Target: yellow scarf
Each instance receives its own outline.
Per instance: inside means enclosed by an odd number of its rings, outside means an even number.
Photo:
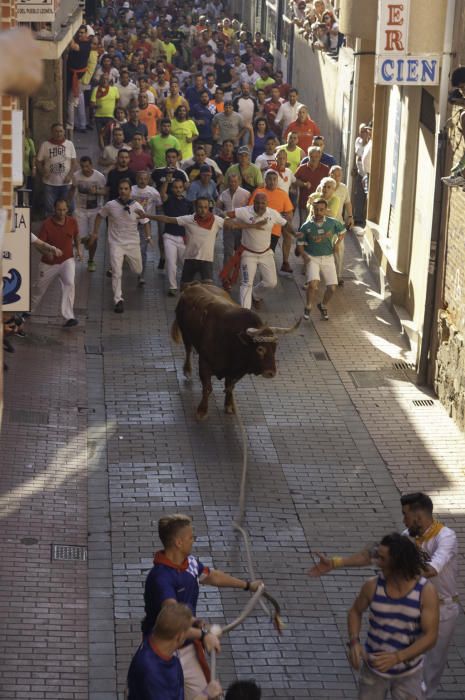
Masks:
[[[424,543],[428,541],[439,534],[444,525],[435,519],[432,523],[422,535],[415,537],[416,546],[420,547]]]

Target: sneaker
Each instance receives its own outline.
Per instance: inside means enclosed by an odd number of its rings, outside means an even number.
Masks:
[[[124,305],[122,300],[118,301],[120,302],[117,302],[114,308],[114,312],[117,313],[123,313],[124,311]]]
[[[92,272],[96,270],[96,264],[93,260],[89,260],[87,266],[87,270],[90,272]]]
[[[341,287],[345,286],[344,285],[344,279],[340,279],[338,282],[338,286]]]
[[[281,267],[280,269],[280,273],[283,274],[293,274],[293,271],[288,262],[283,262]]]
[[[309,320],[310,318],[311,311],[311,307],[305,307],[303,316],[304,320]]]
[[[168,293],[167,293],[169,297],[175,297],[177,293],[177,289],[175,288],[170,288],[169,290],[168,288]]]
[[[253,297],[252,298],[252,308],[256,309],[260,309],[262,304],[262,300],[261,299],[257,299]]]
[[[112,276],[112,271],[113,270],[109,269],[106,272],[106,276],[109,278],[113,277]]]
[[[65,322],[64,327],[67,328],[73,327],[77,325],[78,325],[78,320],[74,318],[70,318],[72,319],[69,319]]]
[[[441,178],[442,182],[448,187],[465,186],[465,178],[460,175],[452,175],[445,177]]]
[[[328,321],[329,319],[329,317],[328,312],[326,307],[323,307],[321,303],[320,302],[317,306],[320,311],[322,319]]]
[[[162,270],[165,268],[165,260],[164,258],[160,258],[157,268],[157,269]]]
[[[143,287],[145,285],[145,281],[144,277],[140,276],[138,279],[138,283],[137,286],[139,287]]]

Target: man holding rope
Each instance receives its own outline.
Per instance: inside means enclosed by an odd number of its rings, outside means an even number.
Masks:
[[[221,571],[211,569],[203,564],[191,554],[194,538],[192,522],[188,516],[181,514],[172,514],[159,519],[158,533],[164,549],[155,554],[153,567],[146,578],[144,597],[146,615],[142,623],[142,631],[145,636],[151,633],[159,612],[166,606],[175,603],[183,603],[189,607],[195,618],[199,589],[199,584],[235,588],[253,592],[257,591],[262,582],[258,580],[250,582],[241,580]],[[185,700],[192,700],[201,693],[210,679],[210,674],[204,651],[220,651],[221,647],[218,637],[198,619],[186,633],[186,641],[179,654],[184,676],[184,684]]]

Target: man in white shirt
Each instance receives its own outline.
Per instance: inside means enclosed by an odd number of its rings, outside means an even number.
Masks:
[[[209,200],[205,197],[199,197],[195,202],[195,214],[176,217],[161,215],[149,216],[150,219],[167,224],[176,224],[185,228],[187,237],[184,259],[184,263],[181,278],[181,286],[193,281],[198,275],[202,281],[213,283],[213,269],[214,251],[217,234],[224,226],[234,228],[241,228],[241,224],[234,221],[222,218],[211,213],[209,209]]]
[[[55,211],[55,202],[60,199],[67,199],[71,184],[72,175],[77,166],[76,152],[72,141],[65,139],[65,131],[62,123],[56,123],[51,125],[51,138],[41,144],[37,157],[37,164],[44,186],[44,204],[46,216],[53,216]]]
[[[162,206],[162,199],[157,189],[149,185],[150,174],[146,171],[139,171],[136,175],[136,185],[133,185],[131,191],[131,197],[142,206],[147,213],[155,213],[157,207]],[[147,252],[148,246],[152,239],[151,225],[149,218],[140,218],[138,224],[142,262],[142,272],[138,280],[138,286],[142,288],[145,284],[144,277],[147,259]]]
[[[352,211],[352,205],[349,192],[347,185],[342,182],[342,167],[338,165],[334,165],[330,169],[329,175],[336,181],[336,187],[334,194],[338,200],[338,209],[335,218],[342,223],[345,223],[348,229],[351,229],[354,223]],[[338,276],[338,282],[339,286],[344,286],[343,273],[345,245],[345,238],[342,238],[335,254],[336,269]]]
[[[228,186],[220,195],[217,201],[217,205],[218,209],[227,212],[244,207],[248,204],[250,197],[250,192],[240,186],[240,178],[237,173],[233,173],[228,176],[227,181]],[[242,233],[241,229],[227,228],[223,233],[223,267],[239,247],[241,242]]]
[[[253,300],[256,304],[261,301],[260,294],[266,289],[271,289],[277,286],[277,278],[274,254],[270,246],[272,230],[275,224],[285,226],[288,222],[281,214],[267,206],[268,202],[265,193],[258,193],[255,198],[253,204],[228,212],[228,216],[233,217],[243,227],[242,240],[243,250],[240,263],[241,271],[240,301],[242,306],[251,309]],[[261,276],[261,280],[257,285],[253,286],[257,268]]]
[[[288,126],[297,119],[298,110],[302,105],[298,100],[298,90],[292,87],[289,92],[289,100],[281,105],[277,113],[275,121],[274,120],[275,125],[281,128],[283,134],[284,134]]]
[[[426,653],[424,665],[424,683],[427,700],[433,698],[440,684],[440,679],[446,665],[448,649],[454,632],[458,615],[460,611],[457,592],[458,562],[458,547],[456,533],[433,518],[433,504],[431,498],[422,492],[401,495],[402,516],[406,529],[403,533],[413,538],[417,546],[422,552],[424,561],[422,575],[430,580],[437,592],[440,603],[438,637],[435,646]],[[320,561],[308,571],[311,577],[318,577],[326,574],[334,569],[367,566],[372,565],[372,561],[377,555],[377,544],[366,547],[358,553],[346,557],[334,556],[330,558],[318,553]]]
[[[72,187],[69,194],[70,202],[74,197],[75,210],[74,214],[77,221],[80,238],[84,240],[84,245],[88,247],[89,256],[87,270],[93,272],[96,268],[94,260],[96,249],[96,245],[88,246],[88,241],[94,227],[96,217],[103,202],[103,195],[105,194],[106,178],[101,172],[94,170],[91,158],[83,155],[80,159],[80,169],[73,174],[72,181]]]
[[[131,102],[137,100],[139,93],[139,88],[129,77],[129,71],[125,68],[121,70],[119,80],[116,85],[119,93],[119,106],[126,110],[127,110]]]
[[[108,239],[110,255],[110,264],[112,272],[112,286],[114,298],[114,313],[124,313],[124,300],[122,294],[122,270],[124,258],[126,258],[132,271],[140,276],[142,272],[142,261],[138,225],[139,219],[145,216],[144,208],[137,202],[131,199],[131,180],[125,178],[119,181],[118,190],[118,198],[107,202],[96,217],[93,233],[90,238],[90,245],[96,242],[102,218],[108,218]]]

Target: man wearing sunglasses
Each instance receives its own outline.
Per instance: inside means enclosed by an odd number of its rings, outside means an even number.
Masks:
[[[122,271],[124,259],[126,258],[132,271],[139,276],[142,274],[142,263],[138,225],[139,219],[145,216],[144,208],[131,198],[131,190],[132,182],[128,177],[119,181],[117,198],[109,201],[103,206],[96,218],[93,231],[91,235],[89,244],[92,245],[97,239],[102,218],[108,218],[108,238],[112,276],[112,286],[114,298],[114,313],[124,313],[124,301],[122,293]]]

